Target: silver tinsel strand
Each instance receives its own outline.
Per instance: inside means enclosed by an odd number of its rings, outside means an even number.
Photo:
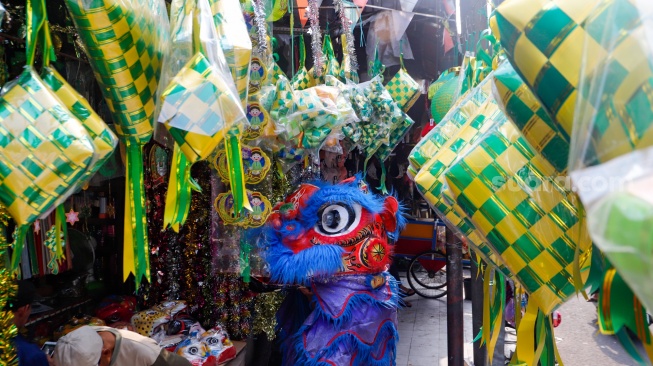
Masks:
[[[345,9],[346,9],[343,0],[334,0],[333,4],[335,8],[338,13],[343,30],[345,34],[347,45],[346,50],[343,50],[343,54],[349,54],[349,70],[358,70],[358,65],[356,53],[354,45],[355,45],[354,37],[351,26],[353,21],[347,17]]]
[[[310,24],[309,34],[311,35],[312,45],[312,50],[314,62],[314,71],[317,76],[321,76],[323,64],[324,64],[324,56],[322,50],[322,38],[319,21],[319,7],[316,0],[309,0],[306,14],[309,20]]]
[[[262,0],[252,0],[252,6],[254,13],[254,17],[253,22],[257,32],[258,46],[257,50],[260,56],[266,55],[267,46],[267,28],[265,11],[265,7]]]

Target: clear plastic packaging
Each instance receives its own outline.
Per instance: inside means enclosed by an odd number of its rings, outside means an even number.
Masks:
[[[161,87],[161,109],[158,120],[165,125],[190,162],[205,159],[213,152],[228,130],[234,126],[245,124],[247,120],[237,90],[221,47],[221,41],[217,34],[208,0],[187,1],[183,0],[174,0],[171,6],[172,32],[171,53],[164,66]]]
[[[583,56],[580,62],[580,74],[572,140],[569,161],[571,170],[577,170],[603,163],[632,151],[646,148],[653,145],[653,103],[650,96],[653,85],[653,66],[650,61],[653,57],[653,3],[649,1],[604,0],[601,6],[592,11],[586,20],[585,27],[590,35],[585,41]]]

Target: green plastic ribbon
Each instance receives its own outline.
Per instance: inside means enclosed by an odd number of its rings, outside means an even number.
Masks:
[[[28,252],[30,260],[31,274],[34,276],[38,276],[40,273],[40,269],[38,264],[38,260],[36,250],[35,236],[33,230],[28,230],[26,238],[27,238]]]
[[[145,202],[144,192],[143,161],[142,145],[136,141],[125,139],[126,153],[126,166],[125,225],[125,234],[123,258],[123,277],[125,281],[131,272],[135,274],[136,289],[138,289],[143,278],[149,281],[150,277],[150,270]]]
[[[239,132],[237,127],[230,130],[225,141],[225,146],[227,157],[227,162],[229,174],[229,179],[234,200],[234,215],[239,216],[244,208],[253,211],[249,201],[246,190],[242,154],[239,136]]]
[[[178,144],[175,144],[173,153],[172,164],[172,172],[170,173],[168,189],[165,202],[164,221],[164,228],[171,227],[174,231],[178,233],[180,228],[186,221],[190,209],[191,199],[191,170],[192,164],[190,164]]]
[[[68,238],[67,224],[66,222],[64,205],[62,204],[57,207],[55,214],[55,252],[57,260],[60,260],[64,258],[63,247],[65,246],[66,238]]]
[[[244,283],[250,283],[251,273],[250,258],[251,246],[245,239],[241,239],[240,246],[240,253],[241,275]]]
[[[384,73],[385,67],[381,62],[379,56],[378,42],[377,42],[375,50],[374,60],[370,62],[369,71],[370,77],[373,78]]]

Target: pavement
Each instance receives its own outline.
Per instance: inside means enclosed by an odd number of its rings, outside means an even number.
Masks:
[[[590,366],[637,365],[624,351],[613,336],[602,335],[598,333],[596,310],[595,304],[587,302],[582,297],[571,299],[559,309],[562,315],[562,324],[554,330],[559,351],[565,366]],[[438,299],[426,299],[415,295],[405,299],[412,303],[412,307],[401,309],[398,315],[399,324],[398,328],[400,338],[397,349],[397,366],[447,366],[447,342],[446,297]],[[466,365],[473,365],[471,301],[464,301],[464,322],[465,354]],[[506,327],[506,353],[509,354],[514,350],[516,337],[512,329]]]

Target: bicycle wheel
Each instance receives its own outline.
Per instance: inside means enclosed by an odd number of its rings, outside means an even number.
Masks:
[[[446,257],[441,253],[434,251],[428,251],[421,254],[412,259],[409,266],[407,275],[409,286],[419,295],[425,298],[435,299],[446,295],[446,271],[444,267],[446,264]]]

